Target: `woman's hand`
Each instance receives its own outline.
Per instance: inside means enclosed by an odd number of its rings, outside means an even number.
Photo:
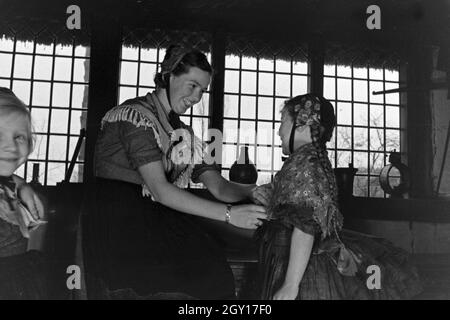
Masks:
[[[23,183],[18,188],[18,196],[26,206],[35,219],[40,219],[44,218],[44,206],[42,202],[36,193],[29,184]]]
[[[295,300],[298,294],[299,288],[299,286],[294,284],[288,283],[284,283],[282,287],[277,291],[273,297],[273,300]]]
[[[251,204],[249,205],[237,205],[232,207],[230,214],[231,218],[230,219],[230,223],[235,226],[248,229],[255,229],[261,225],[263,220],[267,219],[266,211],[264,207],[256,205]]]
[[[269,183],[264,185],[258,186],[252,189],[251,196],[251,200],[255,203],[259,205],[268,206],[272,193],[272,184]]]

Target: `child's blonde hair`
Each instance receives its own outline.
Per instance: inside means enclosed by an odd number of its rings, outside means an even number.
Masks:
[[[25,116],[29,124],[27,129],[28,137],[29,149],[29,153],[31,153],[33,149],[34,145],[34,136],[32,130],[31,114],[27,106],[14,94],[12,90],[8,89],[9,88],[0,87],[0,115],[17,113]]]

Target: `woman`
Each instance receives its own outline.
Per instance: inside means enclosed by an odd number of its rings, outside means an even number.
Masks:
[[[231,183],[223,178],[215,165],[197,164],[178,160],[186,148],[192,151],[192,159],[201,159],[203,149],[198,139],[194,137],[192,129],[181,122],[179,116],[200,101],[203,93],[209,86],[212,70],[204,54],[197,50],[179,45],[169,47],[161,66],[161,72],[155,75],[156,90],[142,97],[126,101],[108,112],[103,119],[96,147],[95,158],[96,189],[94,193],[96,206],[91,214],[89,224],[95,234],[96,252],[93,257],[98,260],[97,271],[110,290],[127,289],[142,297],[171,294],[180,294],[185,297],[216,299],[234,297],[234,283],[232,274],[221,249],[195,222],[190,215],[194,215],[227,222],[238,227],[255,229],[266,216],[264,207],[257,205],[230,205],[246,198],[262,204],[266,201],[263,192],[256,192],[255,185],[247,186]],[[195,182],[202,182],[216,198],[228,204],[205,200],[183,190],[191,179]],[[173,138],[176,129],[186,129],[191,135],[180,143]]]
[[[325,143],[330,140],[335,124],[334,108],[325,98],[312,94],[306,94],[288,100],[283,107],[279,133],[282,143],[283,153],[289,155],[274,180],[273,189],[268,208],[268,220],[257,232],[260,243],[260,261],[258,279],[258,296],[262,299],[291,300],[320,299],[404,299],[413,297],[421,292],[421,285],[416,271],[408,261],[408,253],[394,246],[386,240],[342,229],[343,219],[339,211],[337,200],[337,191],[334,174],[326,150]]]

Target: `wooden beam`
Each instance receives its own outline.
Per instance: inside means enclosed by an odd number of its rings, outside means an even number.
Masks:
[[[430,95],[430,91],[407,91],[407,123],[406,127],[407,135],[407,149],[408,165],[412,173],[412,184],[410,194],[411,197],[432,197],[434,193],[433,190],[432,171],[433,167],[432,132],[432,110]],[[432,70],[432,53],[429,47],[417,47],[408,58],[407,82],[410,87],[418,86],[423,79],[430,79]]]
[[[87,124],[86,137],[84,179],[85,182],[89,182],[94,176],[94,158],[95,144],[100,126],[101,120],[106,112],[117,104],[120,63],[122,28],[120,24],[115,20],[106,15],[91,18],[92,24],[90,71]]]
[[[310,85],[309,92],[317,94],[323,96],[323,86],[325,54],[324,41],[321,35],[317,35],[309,44],[308,50],[308,54],[310,61]]]

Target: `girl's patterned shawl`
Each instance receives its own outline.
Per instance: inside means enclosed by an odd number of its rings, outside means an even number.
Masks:
[[[318,153],[327,151],[320,150],[312,144],[307,144],[296,150],[284,163],[282,168],[276,175],[274,181],[272,198],[268,210],[269,219],[279,219],[298,220],[294,217],[283,217],[283,215],[299,215],[302,219],[310,215],[320,228],[321,239],[323,239],[338,232],[342,228],[343,218],[339,211],[337,203],[333,196],[335,194],[336,186],[335,180],[329,181],[325,173],[326,170],[332,170],[330,162],[324,164],[323,161],[319,161],[319,157]],[[329,168],[322,168],[325,164]]]

